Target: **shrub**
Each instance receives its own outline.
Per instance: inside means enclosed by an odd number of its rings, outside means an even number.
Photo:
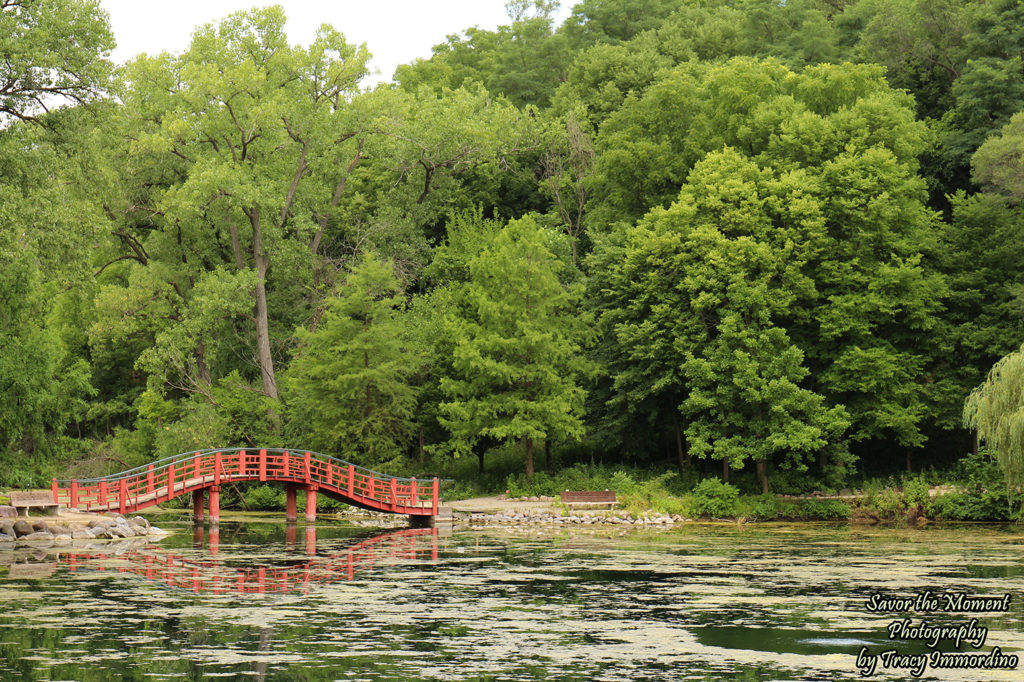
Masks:
[[[284,490],[279,487],[267,485],[260,485],[248,488],[243,494],[245,502],[249,509],[261,511],[279,511],[284,509],[286,503]]]
[[[744,514],[760,521],[771,521],[794,518],[796,511],[796,505],[777,496],[768,494],[747,498],[746,502],[748,506]]]
[[[698,515],[716,518],[732,517],[737,515],[739,492],[737,488],[716,478],[707,478],[700,482],[693,491],[695,510]]]
[[[923,507],[927,506],[930,501],[929,491],[930,485],[921,477],[909,477],[904,482],[904,497],[907,507],[910,508],[920,505]]]
[[[866,500],[866,506],[874,510],[881,516],[888,518],[893,518],[903,507],[903,500],[900,494],[891,488],[886,488],[869,495]]]
[[[801,518],[823,520],[842,520],[849,519],[851,515],[851,507],[841,500],[819,499],[809,499],[801,502],[799,506],[799,513]]]
[[[959,492],[941,495],[931,500],[926,513],[934,519],[960,521],[1003,521],[1017,519],[1018,515],[1012,509],[1005,489]]]

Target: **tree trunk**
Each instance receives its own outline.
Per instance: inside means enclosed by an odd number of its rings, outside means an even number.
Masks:
[[[236,265],[239,270],[245,270],[245,265],[241,248],[240,239],[237,226],[232,222],[228,224],[231,237],[233,253],[235,258]]]
[[[477,454],[479,465],[479,474],[485,474],[485,449],[481,448],[477,450]]]
[[[728,459],[723,459],[723,474],[722,474],[724,482],[728,483],[729,481],[730,468]]]
[[[525,439],[526,453],[526,474],[527,482],[531,482],[534,474],[533,449],[533,441],[531,437],[527,436]]]
[[[550,444],[549,439],[545,438],[544,446],[545,462],[545,470],[549,473],[551,473],[552,467],[551,467]]]
[[[419,462],[422,466],[426,461],[426,454],[425,445],[424,430],[421,425],[419,428]]]
[[[264,392],[270,398],[277,400],[278,393],[270,344],[267,302],[265,285],[267,272],[269,267],[269,260],[263,249],[259,210],[254,208],[248,211],[253,230],[253,255],[257,273],[255,313],[257,330],[257,357],[261,373]]]
[[[824,450],[819,451],[818,458],[818,462],[819,468],[823,473],[827,466],[827,457],[826,452]]]
[[[976,457],[979,452],[979,438],[978,433],[976,430],[973,434],[973,453]]]
[[[762,494],[768,494],[769,491],[768,487],[767,466],[767,462],[764,460],[757,460],[756,465],[756,471],[762,487]]]
[[[197,342],[196,353],[196,371],[198,380],[209,387],[212,381],[211,375],[206,362],[205,355],[205,342],[201,339]]]
[[[686,455],[683,448],[681,430],[678,413],[674,413],[674,427],[676,443],[677,454],[680,471],[685,471],[688,464]]]

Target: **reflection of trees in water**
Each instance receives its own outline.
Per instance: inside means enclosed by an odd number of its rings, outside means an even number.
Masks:
[[[313,587],[354,579],[355,575],[395,561],[411,561],[436,560],[438,556],[438,538],[436,529],[406,529],[382,533],[362,540],[343,550],[324,557],[317,557],[315,527],[306,527],[305,550],[313,558],[301,564],[281,568],[264,566],[241,568],[227,565],[216,557],[220,534],[216,531],[208,533],[210,559],[198,560],[148,547],[116,554],[96,552],[69,552],[58,558],[72,573],[83,569],[134,574],[150,581],[196,593],[229,594],[263,594],[296,591],[307,592]],[[203,530],[197,527],[193,536],[193,546],[203,547]],[[119,564],[116,568],[97,564],[104,560],[116,560]],[[287,544],[294,549],[296,539],[293,531]]]
[[[261,653],[270,652],[273,640],[274,628],[269,626],[260,628],[260,636],[258,650]],[[265,658],[256,662],[254,671],[256,675],[257,682],[263,682],[266,678],[267,663]]]

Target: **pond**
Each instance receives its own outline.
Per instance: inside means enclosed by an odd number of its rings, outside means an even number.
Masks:
[[[159,542],[110,543],[49,550],[0,549],[0,679],[67,680],[234,678],[264,680],[566,679],[570,680],[859,679],[858,654],[899,653],[874,662],[872,679],[907,679],[915,659],[939,652],[1024,655],[1024,533],[1016,526],[975,526],[881,529],[820,525],[689,525],[660,531],[505,529],[498,527],[389,531],[321,521],[316,527],[287,528],[276,518],[234,517],[213,536],[181,519],[160,521],[175,533]],[[1022,679],[1024,663],[1015,669],[924,668],[924,679]],[[983,613],[946,611],[945,593],[1008,600]],[[906,626],[962,628],[963,642],[927,642],[930,631],[908,629],[889,640],[889,623],[907,621]],[[925,599],[914,607],[873,610],[868,605],[876,593],[875,605],[888,598]]]

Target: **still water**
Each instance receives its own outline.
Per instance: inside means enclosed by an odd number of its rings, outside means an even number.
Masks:
[[[465,528],[393,532],[328,522],[288,529],[276,519],[236,517],[213,536],[177,519],[159,522],[175,534],[158,542],[109,543],[48,550],[0,549],[0,680],[227,679],[285,680],[550,679],[586,680],[775,679],[860,679],[856,659],[863,649],[875,654],[892,648],[909,655],[938,650],[1024,655],[1024,533],[1019,527],[978,526],[878,529],[820,525],[693,525],[661,531]],[[870,612],[865,606],[872,594],[907,598],[926,591],[1012,598],[1005,612],[963,613]],[[946,627],[975,623],[988,629],[983,647],[888,639],[889,622],[905,619]],[[924,679],[1024,679],[1024,662],[1014,670],[925,670]],[[877,665],[872,679],[908,679],[908,670]]]

